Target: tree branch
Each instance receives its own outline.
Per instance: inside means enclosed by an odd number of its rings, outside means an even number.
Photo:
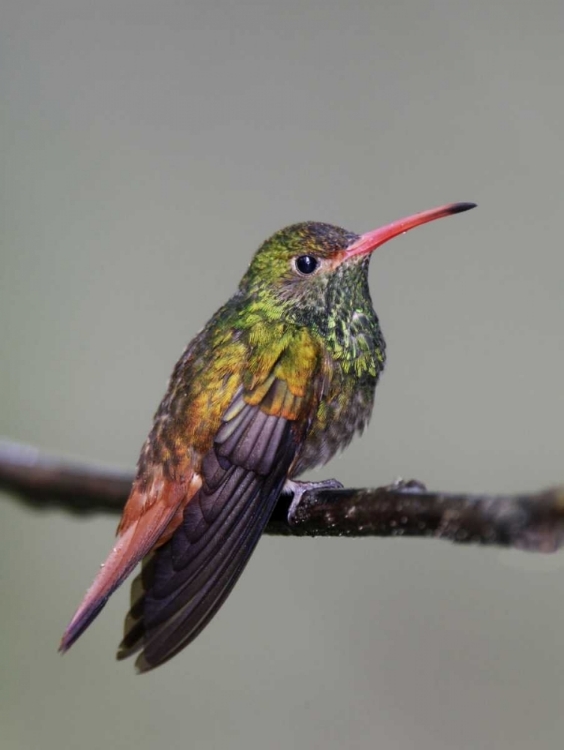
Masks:
[[[541,552],[554,552],[564,544],[564,488],[556,488],[535,494],[487,496],[428,491],[420,482],[412,480],[374,489],[309,490],[289,517],[290,496],[280,500],[266,529],[266,533],[305,536],[403,536],[440,538],[459,543],[475,543],[524,549]],[[59,508],[76,514],[105,513],[120,513],[127,498],[133,478],[133,473],[54,458],[32,447],[8,441],[0,441],[0,488],[15,494],[18,499],[35,508]]]

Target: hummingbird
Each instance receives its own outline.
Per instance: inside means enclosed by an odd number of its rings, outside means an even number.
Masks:
[[[371,415],[376,386],[385,364],[385,342],[372,304],[368,283],[369,260],[374,250],[390,239],[419,225],[473,208],[475,203],[453,203],[413,215],[361,235],[327,223],[303,222],[281,229],[264,242],[255,254],[234,296],[220,309],[188,345],[176,365],[139,458],[136,476],[118,528],[115,544],[63,635],[59,650],[66,651],[95,619],[111,595],[142,560],[142,568],[131,587],[131,604],[117,656],[119,660],[139,652],[135,667],[143,673],[168,661],[196,637],[218,611],[244,569],[282,493],[293,493],[292,507],[310,487],[341,486],[334,482],[300,482],[296,478],[306,470],[324,464],[364,429]]]

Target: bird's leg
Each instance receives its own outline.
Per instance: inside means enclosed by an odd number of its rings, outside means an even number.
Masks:
[[[287,479],[282,489],[282,493],[287,494],[292,494],[293,498],[289,507],[287,517],[291,525],[294,520],[296,511],[301,502],[303,495],[310,490],[328,490],[343,489],[343,485],[339,481],[332,479],[317,481],[298,481]]]

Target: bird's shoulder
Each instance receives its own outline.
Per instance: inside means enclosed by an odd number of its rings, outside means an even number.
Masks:
[[[219,311],[190,343],[175,366],[165,395],[155,415],[153,428],[143,451],[148,464],[161,463],[187,456],[187,448],[192,455],[202,456],[209,450],[214,437],[231,405],[241,395],[245,403],[259,408],[268,414],[295,421],[305,418],[316,405],[321,395],[326,357],[323,341],[315,332],[286,320],[275,320],[259,313],[250,316],[235,308],[226,306]],[[153,455],[155,448],[160,455]]]

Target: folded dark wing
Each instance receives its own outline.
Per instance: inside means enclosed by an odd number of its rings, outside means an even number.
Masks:
[[[118,658],[124,658],[141,649],[136,665],[140,671],[146,671],[168,660],[193,640],[213,616],[228,595],[252,553],[277,501],[298,446],[297,423],[277,414],[270,414],[258,405],[249,405],[240,391],[227,411],[211,449],[203,459],[201,487],[186,507],[182,522],[170,540],[145,559],[142,571],[132,586],[132,606],[125,623],[125,636],[118,652]],[[277,381],[277,388],[287,390],[283,381]],[[290,391],[285,395],[292,400]]]

